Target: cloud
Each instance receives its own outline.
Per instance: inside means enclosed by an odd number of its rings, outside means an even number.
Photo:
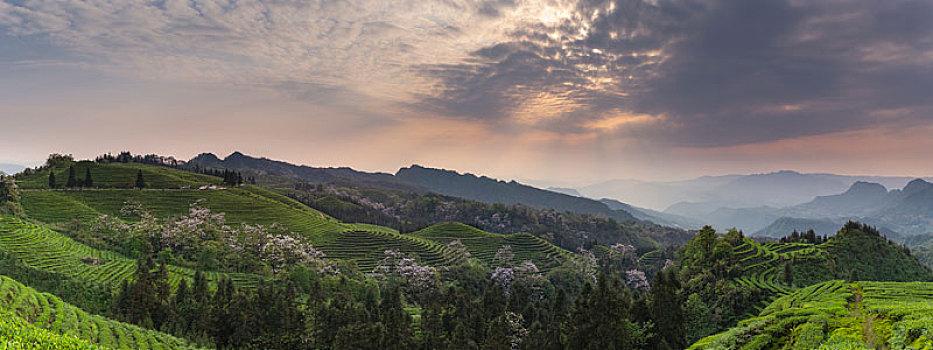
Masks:
[[[493,124],[508,125],[517,121],[538,120],[537,127],[569,133],[586,133],[598,125],[610,125],[618,137],[635,137],[656,140],[659,144],[681,147],[711,147],[762,142],[892,125],[933,124],[933,100],[929,95],[933,82],[933,4],[922,1],[884,2],[861,1],[815,2],[769,0],[759,1],[580,1],[560,22],[531,24],[509,34],[509,40],[492,44],[471,53],[470,59],[459,64],[426,66],[422,74],[441,80],[435,94],[423,97],[423,102],[440,113]],[[516,106],[533,104],[543,96],[560,96],[561,108],[549,108],[551,115],[535,119]],[[643,123],[606,124],[626,117],[606,118],[607,113],[622,110],[633,115],[666,116]],[[878,117],[877,111],[899,109],[896,117]]]
[[[347,113],[375,120],[415,116],[471,122],[501,134],[540,133],[586,140],[593,132],[609,138],[649,140],[658,145],[674,147],[717,147],[780,140],[893,125],[933,125],[933,103],[929,93],[933,82],[933,3],[926,1],[878,1],[862,0],[815,2],[796,0],[437,0],[322,0],[156,1],[0,0],[0,33],[8,38],[26,38],[53,44],[57,57],[22,57],[31,62],[77,62],[111,74],[177,82],[268,87],[309,103],[341,106]]]

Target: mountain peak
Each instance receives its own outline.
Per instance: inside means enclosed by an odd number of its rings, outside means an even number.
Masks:
[[[933,187],[933,183],[928,182],[922,179],[918,178],[909,182],[903,189],[902,192],[906,195],[908,195],[922,191],[927,189]]]
[[[236,159],[241,158],[245,158],[246,156],[242,153],[238,151],[235,151],[226,157],[225,160]]]
[[[861,181],[857,181],[843,194],[852,195],[883,195],[887,193],[887,189],[883,185],[876,183]]]
[[[221,162],[221,161],[215,154],[211,153],[202,153],[189,160],[189,162],[194,163],[198,163],[204,166],[215,166]]]

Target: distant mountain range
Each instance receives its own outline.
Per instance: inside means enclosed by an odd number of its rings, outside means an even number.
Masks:
[[[765,174],[708,176],[683,181],[661,182],[651,182],[627,180],[610,181],[577,188],[580,193],[591,198],[612,198],[641,207],[670,212],[669,207],[683,203],[690,203],[709,208],[706,212],[711,212],[720,207],[745,208],[766,206],[783,207],[806,203],[815,197],[841,193],[858,181],[877,183],[889,188],[901,188],[915,178],[907,177],[856,176],[828,174],[806,174],[785,170]]]
[[[720,228],[736,227],[760,236],[781,237],[794,230],[803,231],[813,228],[817,233],[831,235],[839,225],[849,220],[853,220],[878,226],[881,231],[893,239],[900,235],[906,236],[929,232],[933,232],[933,184],[923,179],[916,179],[911,181],[902,189],[889,190],[881,184],[859,181],[840,194],[819,196],[806,203],[779,208],[766,206],[747,208],[716,207],[711,205],[682,203],[672,206],[665,213],[690,217]]]
[[[348,168],[322,168],[296,165],[285,162],[261,158],[250,157],[239,152],[235,152],[222,160],[212,153],[203,153],[191,159],[188,163],[208,168],[225,168],[252,171],[266,175],[286,177],[314,183],[332,183],[344,185],[365,185],[422,192],[428,191],[488,203],[515,204],[519,203],[540,209],[551,209],[581,213],[601,215],[615,219],[620,222],[644,220],[676,227],[685,227],[673,221],[653,216],[658,215],[672,218],[676,216],[650,211],[638,211],[638,218],[625,209],[614,209],[602,202],[577,195],[556,192],[560,189],[545,190],[522,184],[515,181],[503,181],[483,176],[464,174],[449,170],[430,168],[414,165],[400,169],[396,174],[362,172]]]
[[[685,229],[695,229],[708,224],[720,229],[736,227],[752,235],[775,237],[785,236],[794,230],[803,231],[811,229],[822,235],[830,235],[847,220],[855,220],[874,225],[891,237],[933,232],[933,184],[925,180],[901,177],[851,176],[828,174],[806,174],[790,171],[781,171],[767,174],[712,176],[677,182],[655,182],[615,181],[576,189],[555,187],[542,189],[512,181],[504,181],[482,176],[414,165],[399,169],[395,174],[362,172],[348,168],[322,168],[296,165],[285,162],[249,156],[236,152],[223,159],[209,153],[202,154],[189,161],[204,167],[238,169],[315,183],[330,183],[353,186],[364,185],[421,192],[433,192],[487,203],[522,204],[541,209],[551,209],[606,216],[621,221],[649,221],[661,225]],[[648,209],[634,203],[670,203],[664,211]],[[601,189],[630,194],[620,198],[607,193],[600,193]],[[634,198],[631,193],[642,193]],[[888,191],[889,187],[902,188]]]
[[[187,162],[209,168],[218,168],[237,169],[254,171],[261,174],[281,177],[292,178],[314,183],[355,184],[368,184],[388,188],[418,191],[426,191],[427,189],[407,184],[400,181],[391,174],[385,173],[373,173],[358,171],[348,167],[313,167],[293,164],[282,161],[252,157],[239,152],[235,152],[222,159],[211,153],[202,153]]]

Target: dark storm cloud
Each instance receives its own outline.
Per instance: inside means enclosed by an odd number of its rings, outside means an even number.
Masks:
[[[766,141],[891,125],[933,123],[933,4],[928,1],[858,1],[825,3],[766,0],[694,1],[582,1],[576,6],[576,15],[555,25],[531,24],[511,34],[513,40],[477,50],[464,64],[428,67],[423,72],[440,79],[439,94],[423,98],[425,106],[461,117],[499,123],[510,121],[517,106],[542,93],[566,97],[578,105],[558,119],[542,123],[538,126],[564,132],[578,132],[586,123],[615,110],[664,116],[664,123],[637,126],[637,134],[681,146],[718,146]],[[632,127],[615,132],[633,133]]]

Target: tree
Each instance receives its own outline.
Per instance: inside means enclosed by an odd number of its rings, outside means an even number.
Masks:
[[[685,336],[685,316],[679,292],[681,286],[672,269],[666,269],[658,272],[649,294],[649,308],[654,324],[654,331],[659,347],[662,342],[673,348],[682,349],[687,347]]]
[[[411,348],[412,336],[410,325],[411,319],[408,313],[403,308],[401,292],[398,287],[394,287],[387,292],[379,306],[379,316],[385,328],[385,334],[381,348],[389,350],[399,350]]]
[[[699,294],[693,293],[687,297],[684,308],[686,316],[685,329],[685,335],[688,343],[694,343],[700,339],[716,332],[717,324],[712,311],[708,305],[703,301]]]
[[[143,177],[143,173],[140,169],[137,174],[135,187],[139,189],[142,189],[146,187],[146,183]]]
[[[93,181],[90,170],[90,168],[89,166],[86,170],[84,182],[84,187],[89,187],[87,188],[93,187]]]
[[[793,273],[791,264],[787,261],[784,265],[784,282],[789,286],[793,286]]]
[[[55,189],[57,187],[56,180],[54,172],[54,169],[50,169],[49,177],[48,182],[49,180],[49,186],[51,189]]]
[[[69,167],[68,179],[67,177],[66,187],[70,188],[75,187],[77,183],[76,178],[75,170],[73,165]]]

